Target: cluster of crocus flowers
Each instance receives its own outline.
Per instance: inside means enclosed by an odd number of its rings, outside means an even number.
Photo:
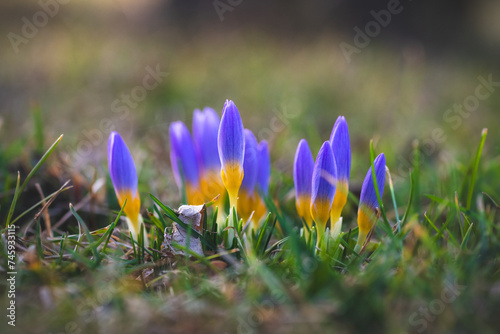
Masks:
[[[296,205],[298,214],[306,226],[306,230],[311,230],[314,221],[317,232],[317,247],[321,247],[323,243],[327,222],[330,221],[330,232],[334,239],[340,234],[342,223],[341,213],[346,203],[349,190],[349,183],[351,163],[351,155],[349,135],[347,123],[344,117],[339,116],[333,128],[330,139],[322,145],[315,163],[306,140],[302,139],[297,148],[294,163],[294,178],[296,198]],[[378,206],[371,169],[370,169],[363,184],[358,215],[358,223],[359,227],[358,244],[364,243],[368,234],[373,227],[377,219],[376,213]],[[385,181],[385,159],[382,153],[375,161],[375,173],[381,196],[383,193],[383,185]]]
[[[185,190],[186,199],[189,204],[201,204],[212,199],[223,192],[222,181],[220,175],[220,162],[217,147],[217,137],[220,120],[216,112],[210,108],[204,108],[203,111],[195,110],[193,117],[193,137],[190,133],[185,124],[179,121],[172,123],[169,128],[170,146],[170,158],[174,177],[180,190]]]
[[[179,121],[171,123],[169,131],[170,137],[170,155],[173,173],[179,188],[185,191],[187,204],[200,204],[213,199],[216,195],[224,195],[224,189],[227,191],[231,208],[235,208],[245,221],[251,218],[255,225],[265,214],[266,209],[262,197],[268,193],[271,168],[268,144],[264,141],[258,143],[256,138],[250,130],[244,128],[239,112],[233,101],[227,100],[224,105],[221,119],[214,110],[209,108],[194,111],[193,117],[192,136],[185,124]]]
[[[130,152],[127,146],[120,135],[116,132],[111,132],[108,142],[108,166],[111,178],[120,206],[126,205],[123,210],[126,216],[126,220],[133,239],[137,241],[143,224],[143,220],[140,211],[141,202],[138,190],[138,180],[136,168]],[[147,245],[148,238],[144,238],[144,244]]]

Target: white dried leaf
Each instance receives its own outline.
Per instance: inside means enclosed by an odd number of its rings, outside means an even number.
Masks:
[[[201,234],[202,232],[202,224],[206,208],[205,205],[199,205],[195,206],[187,205],[182,205],[177,211],[179,219],[186,224],[192,226],[193,230]],[[188,232],[178,224],[174,222],[171,228],[166,228],[164,238],[164,247],[175,254],[184,255],[185,252],[172,246],[172,242],[184,247],[188,248]],[[204,256],[202,248],[201,240],[191,235],[189,239],[189,249],[200,256]]]

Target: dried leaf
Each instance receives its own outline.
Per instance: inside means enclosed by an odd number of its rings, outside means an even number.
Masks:
[[[179,219],[186,224],[192,226],[193,230],[201,234],[202,232],[202,225],[206,209],[205,205],[199,205],[195,206],[189,205],[182,205],[177,211]],[[178,255],[185,255],[184,251],[172,246],[172,242],[187,248],[188,246],[188,232],[178,224],[174,222],[171,228],[166,228],[165,231],[163,246],[169,251]],[[200,239],[196,238],[191,235],[189,239],[189,249],[200,256],[204,256]]]

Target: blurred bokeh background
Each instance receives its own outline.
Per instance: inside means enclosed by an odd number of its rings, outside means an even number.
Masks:
[[[104,175],[107,136],[112,129],[120,131],[134,152],[143,180],[156,180],[147,186],[149,191],[164,192],[178,198],[175,188],[169,167],[167,134],[170,122],[180,119],[190,124],[193,109],[209,106],[220,112],[226,98],[234,100],[242,115],[245,127],[252,129],[257,137],[271,141],[273,166],[290,175],[296,145],[301,138],[308,138],[315,153],[327,138],[338,115],[345,115],[349,123],[354,153],[352,180],[359,185],[369,163],[369,140],[373,138],[376,150],[385,152],[396,183],[408,188],[407,172],[412,160],[412,146],[415,139],[420,139],[422,163],[431,166],[458,159],[467,160],[473,155],[483,127],[491,128],[485,152],[494,164],[499,160],[498,111],[500,105],[500,74],[498,62],[500,47],[500,2],[491,0],[429,1],[393,0],[275,1],[223,0],[210,1],[56,0],[7,0],[0,3],[0,145],[5,153],[20,154],[18,148],[33,141],[33,114],[39,110],[43,124],[43,139],[45,148],[64,132],[58,160],[63,171],[77,171],[88,178]]]
[[[456,192],[464,204],[470,178],[469,164],[475,154],[483,128],[489,128],[474,194],[486,193],[497,201],[500,199],[500,0],[0,0],[0,221],[3,223],[14,194],[18,170],[23,181],[44,152],[62,133],[64,137],[55,152],[32,179],[15,207],[14,219],[24,235],[19,242],[35,240],[34,205],[69,179],[73,188],[59,195],[47,212],[45,224],[50,220],[56,235],[81,233],[67,203],[72,203],[91,231],[110,224],[119,208],[108,174],[106,154],[109,132],[118,130],[125,139],[138,167],[143,212],[152,205],[147,195],[150,192],[172,207],[180,203],[180,194],[174,182],[169,160],[168,125],[180,119],[190,126],[194,109],[210,106],[220,113],[226,99],[234,99],[245,125],[259,140],[269,140],[273,166],[271,193],[285,216],[297,226],[291,167],[298,141],[308,139],[314,155],[328,138],[337,116],[344,115],[348,122],[353,150],[350,190],[357,196],[370,162],[369,146],[372,138],[376,153],[385,152],[395,186],[399,217],[407,207],[410,183],[407,170],[412,166],[420,169],[412,208],[424,227],[424,212],[435,212],[437,226],[447,226],[456,216],[454,210],[433,209],[426,194],[454,202]],[[302,302],[295,283],[290,286],[291,312],[283,309],[285,327],[271,322],[272,333],[296,331],[304,327],[312,334],[315,328],[309,325],[327,318],[340,326],[323,330],[361,328],[364,332],[400,333],[408,327],[408,314],[428,306],[434,314],[443,313],[427,332],[494,333],[487,326],[498,326],[498,246],[474,230],[472,239],[481,235],[481,254],[466,248],[471,225],[465,237],[465,252],[437,239],[430,248],[424,228],[412,225],[418,238],[407,238],[403,257],[382,253],[361,275],[349,269],[346,275],[324,275],[321,267],[304,284],[311,295],[302,309],[295,309]],[[104,333],[131,332],[147,324],[149,332],[189,332],[190,325],[223,333],[241,320],[240,315],[258,305],[269,305],[262,278],[228,271],[228,284],[215,279],[208,285],[197,266],[192,275],[182,275],[183,268],[168,278],[167,291],[143,293],[134,277],[134,285],[114,274],[123,268],[106,265],[84,271],[77,256],[74,261],[51,260],[38,271],[36,255],[23,261],[29,264],[28,271],[18,276],[18,327],[23,333],[76,332],[67,323],[101,329]],[[462,300],[446,306],[446,311],[434,313],[431,309],[442,295],[440,283],[456,277],[468,285]],[[345,231],[356,225],[356,204],[350,200],[343,212]],[[482,210],[463,210],[480,230],[486,220]],[[384,196],[388,218],[393,223],[396,215],[387,189]],[[281,306],[264,307],[264,314],[281,317]],[[283,281],[293,276],[292,263],[283,267]],[[418,139],[420,156],[415,163],[414,148]],[[488,199],[487,213],[494,222]]]

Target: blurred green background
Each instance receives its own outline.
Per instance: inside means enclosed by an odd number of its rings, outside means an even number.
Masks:
[[[423,144],[422,162],[432,168],[456,161],[469,161],[477,145],[483,127],[491,128],[484,153],[492,163],[499,163],[500,137],[497,133],[500,90],[498,86],[469,113],[462,115],[448,109],[474,95],[480,77],[500,81],[498,54],[500,47],[500,5],[498,1],[343,1],[209,1],[144,1],[120,0],[66,1],[24,1],[3,1],[0,5],[0,125],[1,148],[7,153],[20,154],[15,148],[34,140],[31,110],[39,107],[44,127],[43,139],[45,148],[62,132],[65,136],[59,152],[60,171],[71,173],[79,172],[91,180],[97,169],[100,176],[104,175],[107,136],[111,129],[118,130],[133,149],[143,180],[155,180],[146,187],[178,199],[169,166],[167,134],[170,121],[181,120],[190,123],[193,109],[210,106],[220,112],[226,98],[234,100],[242,115],[245,127],[252,129],[259,139],[271,140],[273,167],[290,174],[296,145],[301,138],[308,138],[315,153],[326,139],[338,115],[345,115],[349,123],[353,147],[353,184],[360,184],[368,165],[369,139],[374,138],[376,151],[385,151],[396,183],[407,189],[407,172],[412,160],[412,143],[417,138]],[[162,72],[159,85],[148,91],[140,88],[150,69]],[[357,28],[366,33],[367,26],[369,43],[356,44]],[[358,49],[347,58],[341,48],[346,43]],[[389,18],[383,16],[392,5],[396,8]],[[375,15],[385,20],[385,24],[376,23]]]
[[[297,223],[291,177],[295,148],[301,138],[307,138],[315,154],[329,135],[337,117],[344,114],[349,125],[353,155],[350,189],[356,197],[369,165],[369,142],[373,138],[376,153],[385,152],[395,186],[400,218],[405,210],[409,191],[408,168],[420,168],[410,220],[416,236],[406,239],[402,261],[399,253],[385,251],[361,271],[327,274],[326,267],[310,270],[315,276],[300,276],[306,292],[302,295],[288,279],[293,273],[293,263],[271,268],[299,299],[271,307],[271,320],[284,314],[285,321],[266,324],[267,331],[275,333],[306,330],[312,333],[319,325],[337,323],[335,330],[399,333],[410,325],[408,316],[440,295],[442,282],[458,277],[468,289],[431,327],[439,332],[496,332],[498,307],[498,245],[474,230],[471,243],[481,235],[481,250],[459,252],[443,240],[419,244],[435,233],[424,219],[425,211],[441,227],[454,219],[455,211],[431,203],[426,193],[453,203],[456,194],[467,194],[471,169],[468,164],[473,160],[483,127],[489,129],[473,194],[485,192],[495,200],[500,198],[500,137],[498,133],[500,100],[500,0],[401,0],[323,0],[317,1],[211,0],[207,1],[59,0],[1,0],[0,5],[0,186],[0,217],[5,217],[12,200],[18,169],[23,180],[46,149],[63,133],[64,139],[21,196],[13,217],[17,217],[41,199],[34,183],[39,183],[47,196],[69,179],[73,188],[61,194],[49,209],[54,232],[81,233],[67,206],[71,202],[91,230],[111,224],[119,207],[110,183],[106,165],[107,138],[111,130],[118,130],[127,142],[138,168],[143,208],[151,207],[148,192],[175,208],[181,200],[170,169],[168,135],[169,123],[180,120],[191,123],[193,109],[209,106],[221,113],[225,99],[234,99],[246,127],[253,130],[259,140],[270,140],[273,169],[271,193],[286,216]],[[189,332],[186,328],[222,333],[239,325],[240,318],[266,302],[264,275],[245,271],[236,279],[232,272],[212,277],[193,267],[191,276],[173,270],[167,292],[144,293],[122,264],[81,271],[73,259],[43,266],[38,272],[29,268],[19,275],[19,325],[37,334],[79,322],[80,326],[110,333],[143,330]],[[485,201],[491,230],[499,223],[489,200],[474,198],[469,216],[482,228]],[[345,231],[356,224],[356,207],[351,200],[343,212]],[[19,221],[28,243],[33,236],[33,210]],[[383,197],[390,222],[396,221],[388,190]],[[420,163],[413,162],[416,139],[420,142]]]

